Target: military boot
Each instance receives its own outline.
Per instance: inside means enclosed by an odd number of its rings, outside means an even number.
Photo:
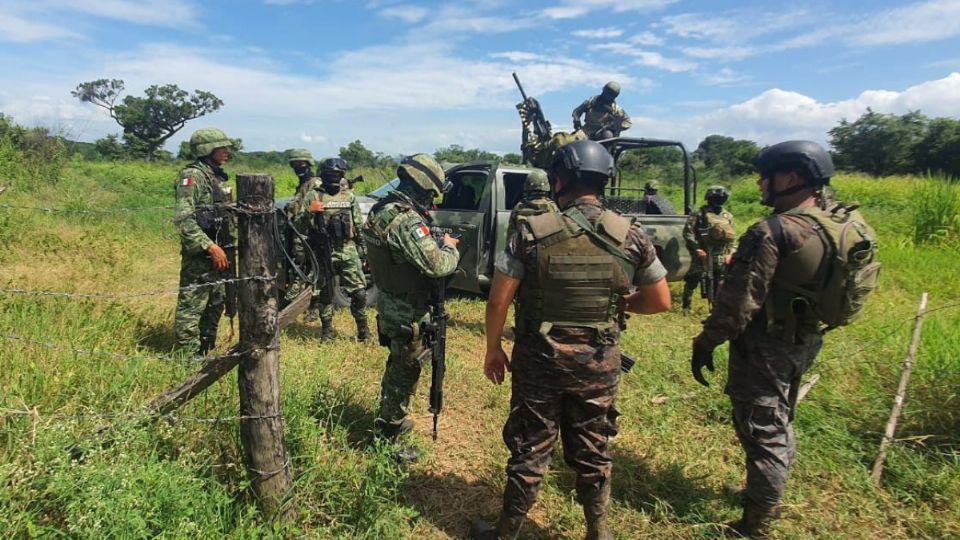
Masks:
[[[366,342],[371,339],[371,335],[365,311],[366,305],[366,291],[362,289],[351,294],[351,304],[350,308],[357,325],[357,340],[360,342]]]
[[[738,521],[727,524],[724,536],[736,538],[748,538],[752,540],[768,540],[770,537],[770,527],[772,522],[779,514],[779,506],[770,507],[770,508],[760,506],[747,498],[744,502],[744,509],[742,518]]]
[[[696,289],[696,285],[691,286],[689,283],[685,283],[682,295],[682,311],[684,314],[688,314],[691,312],[692,300],[693,295]]]
[[[469,536],[470,540],[514,540],[518,537],[520,529],[525,518],[525,515],[515,516],[509,516],[502,514],[499,519],[496,528],[482,520],[475,520],[471,525]]]
[[[366,317],[356,320],[357,326],[357,341],[365,343],[370,341],[372,337],[368,323]]]
[[[585,496],[581,499],[583,506],[587,529],[585,540],[613,540],[612,532],[610,531],[607,519],[607,509],[609,505],[610,491],[611,488],[609,480],[603,484],[600,490]]]
[[[320,317],[321,304],[319,296],[314,296],[311,300],[307,313],[304,319],[305,322],[312,322],[317,321]]]
[[[335,337],[335,333],[333,327],[333,323],[332,319],[321,319],[321,327],[322,325],[320,340],[321,338],[321,342],[328,342],[332,341]]]

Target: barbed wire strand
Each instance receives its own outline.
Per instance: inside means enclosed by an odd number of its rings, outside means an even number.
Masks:
[[[0,294],[7,294],[89,299],[93,298],[100,299],[124,299],[168,295],[231,283],[250,281],[256,281],[269,282],[277,279],[276,275],[270,276],[254,276],[239,278],[230,278],[193,284],[178,288],[128,293],[78,293],[44,290],[33,290],[17,288],[0,288]]]
[[[159,419],[164,419],[176,422],[185,421],[203,423],[215,423],[231,421],[264,420],[282,418],[282,414],[278,413],[270,415],[240,415],[216,417],[203,417],[183,416],[170,413],[160,415],[147,412],[115,413],[106,413],[86,412],[42,414],[38,407],[21,409],[0,409],[0,416],[13,417],[31,417],[41,420],[124,420]]]

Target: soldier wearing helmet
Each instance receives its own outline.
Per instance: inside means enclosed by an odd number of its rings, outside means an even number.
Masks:
[[[642,201],[642,213],[654,215],[672,215],[677,213],[671,203],[666,199],[658,195],[660,185],[658,181],[654,180],[650,180],[645,183],[644,188],[644,197]]]
[[[606,183],[615,175],[614,159],[598,142],[583,140],[564,145],[556,152],[548,177],[560,211],[518,217],[517,228],[509,237],[504,252],[498,256],[486,313],[487,345],[483,372],[495,384],[502,384],[507,370],[512,372],[511,410],[502,434],[510,453],[502,511],[495,528],[481,521],[474,522],[470,535],[476,539],[515,538],[537,495],[559,433],[566,461],[576,473],[577,498],[584,508],[589,538],[613,539],[607,520],[612,462],[607,443],[617,433],[614,403],[620,374],[618,309],[650,314],[669,309],[670,298],[665,269],[657,258],[654,247],[638,222],[603,207],[600,196]],[[508,308],[517,297],[514,352],[509,360],[500,343]]]
[[[507,232],[508,237],[516,227],[517,219],[521,216],[532,216],[547,212],[559,212],[557,205],[550,197],[550,186],[546,172],[541,169],[533,169],[527,176],[524,182],[522,195],[521,199],[513,209],[509,220]]]
[[[574,130],[583,130],[591,140],[601,140],[619,136],[622,131],[629,129],[632,125],[630,117],[615,101],[620,93],[620,84],[614,81],[609,81],[603,88],[601,94],[589,98],[572,111]],[[581,118],[584,114],[585,116],[581,125]]]
[[[729,189],[719,185],[713,185],[708,188],[705,195],[706,204],[690,214],[683,230],[683,236],[691,258],[690,268],[684,278],[684,287],[682,299],[682,308],[686,313],[691,309],[692,297],[698,286],[702,287],[702,295],[711,303],[725,275],[726,260],[733,251],[733,243],[736,238],[736,232],[733,215],[723,207],[729,197]]]
[[[176,348],[187,355],[204,355],[215,347],[218,324],[225,307],[226,294],[224,284],[183,289],[188,286],[224,279],[228,270],[234,263],[228,253],[233,253],[234,224],[225,209],[231,202],[231,189],[226,183],[229,177],[222,167],[230,157],[234,144],[223,131],[213,128],[203,128],[194,132],[189,139],[190,150],[194,160],[179,172],[175,186],[176,200],[175,221],[181,240],[181,256],[180,289],[175,315]]]
[[[799,288],[818,281],[819,270],[832,254],[817,222],[816,213],[828,214],[818,207],[820,193],[835,172],[831,158],[819,144],[811,141],[786,141],[761,150],[757,162],[763,204],[774,208],[771,216],[750,227],[740,239],[724,283],[700,334],[694,339],[691,365],[695,379],[706,385],[701,369],[713,370],[713,350],[729,340],[728,381],[724,390],[732,401],[734,429],[746,455],[746,485],[742,499],[744,508],[742,518],[728,526],[730,535],[768,539],[771,521],[779,516],[779,505],[795,455],[796,441],[792,425],[801,375],[810,367],[823,344],[815,299],[796,294]]]
[[[408,418],[409,402],[418,382],[423,364],[431,360],[418,335],[420,324],[429,321],[428,302],[436,280],[450,276],[456,269],[459,261],[458,240],[444,233],[440,246],[431,232],[432,217],[428,214],[434,199],[449,190],[451,185],[440,165],[428,154],[416,154],[403,158],[397,170],[399,185],[371,208],[362,232],[367,244],[370,270],[380,292],[377,308],[377,321],[380,344],[390,350],[381,385],[379,407],[375,427],[378,436],[388,440],[395,440],[411,430],[414,422]],[[397,456],[402,459],[416,459],[415,450],[407,448]]]
[[[329,261],[321,261],[327,270],[318,269],[317,286],[307,317],[307,321],[321,319],[321,341],[328,341],[334,339],[333,320],[333,287],[340,286],[350,299],[350,308],[357,326],[357,341],[366,342],[371,336],[366,314],[366,282],[363,270],[363,262],[366,257],[366,244],[360,232],[363,222],[358,202],[352,191],[342,188],[342,182],[349,167],[346,161],[340,158],[327,158],[320,162],[320,176],[309,181],[300,206],[300,211],[296,219],[299,230],[309,238],[317,257],[329,257]]]

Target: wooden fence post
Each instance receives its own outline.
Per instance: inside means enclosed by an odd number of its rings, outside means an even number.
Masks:
[[[245,280],[238,283],[240,350],[244,352],[238,369],[240,408],[240,434],[245,460],[260,507],[266,516],[285,522],[294,521],[296,513],[292,490],[292,477],[289,459],[285,445],[280,402],[279,367],[278,282],[274,280]],[[237,179],[239,216],[238,239],[239,246],[238,269],[240,278],[277,275],[279,267],[278,249],[274,236],[274,180],[267,174],[240,174]]]
[[[879,453],[872,467],[871,476],[876,486],[880,487],[883,468],[888,449],[893,442],[897,423],[904,405],[907,388],[920,343],[923,321],[927,309],[928,293],[924,292],[921,297],[920,303],[916,317],[912,338],[902,367],[900,380],[889,419],[885,427],[884,435],[881,441]]]

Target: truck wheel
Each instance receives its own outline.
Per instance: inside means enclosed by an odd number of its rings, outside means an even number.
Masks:
[[[335,285],[333,291],[333,297],[334,305],[340,308],[349,308],[351,303],[349,295],[339,286],[339,276],[334,276]],[[374,283],[371,275],[366,274],[366,293],[367,307],[375,306],[379,295],[379,291]]]

